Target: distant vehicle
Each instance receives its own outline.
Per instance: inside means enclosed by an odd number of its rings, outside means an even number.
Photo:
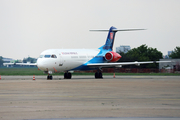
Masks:
[[[92,31],[99,31],[108,32],[107,38],[105,44],[97,49],[49,49],[42,52],[39,57],[37,61],[38,62],[34,64],[30,63],[26,65],[37,65],[37,67],[45,73],[48,74],[47,79],[53,79],[52,74],[53,73],[65,72],[64,73],[64,78],[67,79],[71,79],[72,76],[71,71],[77,71],[94,70],[98,70],[95,74],[95,78],[103,78],[102,71],[101,73],[101,68],[106,67],[120,67],[123,65],[131,65],[135,64],[136,65],[152,63],[167,62],[171,62],[169,61],[154,61],[136,62],[138,61],[132,62],[117,62],[121,57],[122,56],[112,50],[115,36],[116,32],[121,31],[126,31],[145,30],[143,29],[118,29],[112,26],[109,30],[89,30]]]

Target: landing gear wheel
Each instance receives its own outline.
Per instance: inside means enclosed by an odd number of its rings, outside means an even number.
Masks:
[[[53,78],[53,76],[52,75],[48,75],[47,78],[47,80],[52,80]]]
[[[71,73],[67,72],[65,72],[64,75],[64,79],[71,79],[72,75]]]
[[[50,80],[54,79],[53,78],[51,74],[50,76]]]
[[[97,79],[100,78],[104,78],[102,76],[102,72],[96,72],[95,74],[95,78]]]

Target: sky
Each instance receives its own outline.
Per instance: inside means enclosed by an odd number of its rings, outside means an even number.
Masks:
[[[86,49],[94,48],[98,48],[103,45],[104,45],[107,37],[107,32],[90,32],[89,29],[108,29],[113,26],[119,29],[132,28],[141,28],[147,30],[139,31],[117,32],[114,44],[114,50],[121,45],[130,45],[131,48],[136,48],[145,43],[148,47],[156,48],[166,56],[168,50],[169,51],[174,50],[175,46],[180,46],[180,0],[0,0],[0,56],[17,59],[27,58],[28,56],[36,58],[40,55],[40,53],[47,49],[65,49],[88,48]]]

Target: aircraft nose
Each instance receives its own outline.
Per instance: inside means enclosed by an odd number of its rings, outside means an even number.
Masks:
[[[46,68],[44,63],[43,60],[39,59],[37,61],[37,66],[40,70],[45,71],[46,71]]]

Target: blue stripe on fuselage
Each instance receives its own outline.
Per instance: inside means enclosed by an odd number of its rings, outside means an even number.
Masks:
[[[102,63],[106,62],[105,58],[104,57],[107,52],[111,51],[111,49],[107,50],[103,49],[104,46],[101,47],[97,49],[100,49],[100,52],[96,55],[98,56],[96,56],[84,64],[81,65],[75,68],[71,69],[72,70],[89,70],[98,69],[96,68],[91,68],[87,66],[87,64],[94,63]]]

